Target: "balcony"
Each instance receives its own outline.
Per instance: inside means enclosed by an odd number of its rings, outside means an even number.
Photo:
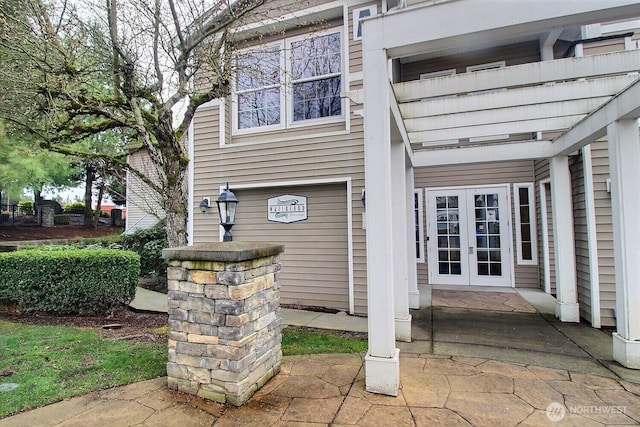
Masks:
[[[561,132],[571,127],[634,81],[640,68],[640,50],[635,50],[576,58],[571,58],[527,64],[485,71],[393,84],[393,90],[412,149],[416,151],[438,146],[443,141],[456,141],[489,138],[493,135],[551,132]],[[479,91],[492,91],[487,93],[471,94]]]

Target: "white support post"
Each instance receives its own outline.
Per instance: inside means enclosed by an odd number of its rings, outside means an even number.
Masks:
[[[406,152],[404,144],[400,141],[391,143],[392,200],[394,208],[392,212],[393,224],[393,237],[392,241],[394,280],[393,284],[394,288],[395,339],[398,341],[411,342],[411,316],[409,312],[408,264],[407,241],[407,189],[405,164]],[[395,126],[394,121],[390,126]]]
[[[593,175],[593,167],[591,151],[591,146],[588,145],[582,148],[583,162],[583,174],[584,184],[587,237],[589,257],[590,292],[591,308],[591,324],[593,328],[601,328],[601,316],[599,268],[598,251],[597,224],[595,209],[595,205]]]
[[[368,350],[365,360],[365,382],[367,391],[375,393],[397,396],[400,384],[399,379],[399,350],[395,348],[394,303],[394,271],[392,247],[393,235],[393,218],[390,125],[390,109],[387,68],[387,58],[384,50],[378,48],[368,49],[368,43],[375,42],[376,34],[372,37],[363,39],[364,108],[365,118],[364,136],[365,156],[366,228],[368,321]]]
[[[637,190],[640,182],[640,141],[636,119],[615,121],[607,127],[611,176],[615,271],[616,289],[616,315],[617,331],[613,335],[613,355],[615,360],[629,368],[640,369],[640,296],[640,222],[637,217],[640,210],[640,195]]]
[[[552,211],[555,255],[556,283],[556,315],[562,322],[580,322],[579,309],[577,298],[577,290],[574,235],[571,177],[567,156],[555,156],[550,159],[551,185]]]
[[[408,272],[408,285],[409,309],[420,309],[417,274],[416,237],[415,232],[415,206],[414,199],[415,195],[414,182],[414,170],[409,159],[406,159],[405,169],[406,177],[407,217],[407,250]]]

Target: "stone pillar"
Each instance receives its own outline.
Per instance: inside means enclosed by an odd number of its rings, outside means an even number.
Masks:
[[[279,372],[282,357],[281,346],[281,317],[279,303],[279,256],[284,246],[266,244],[239,242],[225,242],[163,250],[163,258],[168,259],[169,355],[167,370],[169,388],[219,402],[240,406],[271,378]]]
[[[53,227],[54,225],[54,219],[55,211],[53,206],[51,206],[43,205],[41,209],[42,209],[42,220],[41,225],[44,227]]]

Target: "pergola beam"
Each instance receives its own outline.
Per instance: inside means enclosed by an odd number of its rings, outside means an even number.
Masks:
[[[567,155],[600,138],[606,135],[606,127],[617,120],[630,119],[634,119],[640,117],[640,77],[617,95],[587,116],[562,135],[557,138],[553,142],[553,155]]]

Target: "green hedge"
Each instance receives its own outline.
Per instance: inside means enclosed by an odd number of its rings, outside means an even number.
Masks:
[[[134,298],[140,270],[140,257],[134,252],[111,249],[97,249],[93,250],[71,250],[49,251],[35,250],[0,253],[0,303],[17,304],[25,311],[44,311],[62,314],[87,314],[102,313],[125,306]]]
[[[141,277],[151,277],[166,278],[167,261],[162,258],[162,250],[169,247],[165,229],[163,228],[155,227],[153,228],[136,230],[134,233],[122,235],[122,244],[124,249],[131,250],[139,254],[141,259]]]
[[[57,215],[54,215],[54,225],[69,225],[71,221],[70,222],[70,218],[68,214],[61,214]]]

